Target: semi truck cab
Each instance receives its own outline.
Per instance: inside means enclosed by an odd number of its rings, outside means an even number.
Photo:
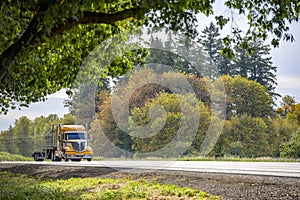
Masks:
[[[92,159],[92,149],[89,145],[89,142],[87,134],[85,131],[79,131],[81,130],[77,131],[67,131],[63,133],[61,142],[59,142],[60,148],[61,149],[62,149],[63,154],[62,156],[67,162],[69,159],[73,160],[86,159],[89,161],[93,160]]]

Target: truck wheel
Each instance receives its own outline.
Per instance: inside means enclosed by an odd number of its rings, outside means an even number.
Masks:
[[[38,157],[37,154],[34,154],[34,160],[37,161],[38,161]]]
[[[92,161],[92,158],[87,158],[87,161]]]
[[[68,162],[70,160],[67,158],[66,157],[65,162]]]
[[[55,161],[55,152],[53,151],[51,151],[51,160],[54,161]]]
[[[34,161],[44,161],[44,159],[40,158],[39,157],[40,154],[39,153],[35,153],[33,157],[34,157]]]

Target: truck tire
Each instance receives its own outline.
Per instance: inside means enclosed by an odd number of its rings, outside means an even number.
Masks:
[[[55,161],[55,152],[53,151],[51,151],[51,160],[54,161]]]
[[[37,161],[38,161],[38,156],[35,152],[34,156],[34,160]]]
[[[41,158],[37,158],[39,157],[39,153],[34,153],[34,157],[33,155],[35,161],[43,161],[45,160]]]
[[[87,161],[92,161],[92,158],[87,158]]]

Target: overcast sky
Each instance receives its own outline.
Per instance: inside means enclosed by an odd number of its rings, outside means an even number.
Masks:
[[[274,65],[278,67],[277,77],[277,81],[278,85],[276,91],[283,96],[288,94],[295,97],[296,101],[300,103],[300,36],[300,23],[291,25],[291,33],[295,36],[296,41],[292,43],[290,42],[285,42],[281,41],[280,48],[272,49],[271,54]],[[16,110],[9,111],[8,115],[0,115],[0,131],[8,129],[9,125],[14,125],[15,120],[22,116],[26,116],[32,120],[37,117],[42,116],[47,116],[50,114],[56,114],[60,117],[63,117],[63,115],[68,113],[68,109],[63,106],[63,102],[66,97],[65,92],[58,92],[58,93],[51,95],[46,102],[31,104],[29,108],[25,108],[20,111]]]
[[[295,97],[296,101],[300,103],[300,23],[291,25],[291,32],[295,36],[296,41],[292,43],[290,42],[281,42],[279,48],[273,49],[271,52],[273,64],[278,67],[277,77],[277,81],[278,85],[276,90],[283,96],[287,94]]]

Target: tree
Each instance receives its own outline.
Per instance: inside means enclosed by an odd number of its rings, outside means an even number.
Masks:
[[[177,34],[175,49],[176,54],[177,54],[184,59],[184,62],[182,62],[180,67],[179,70],[184,73],[194,75],[198,77],[202,77],[207,76],[206,72],[203,68],[207,61],[207,58],[205,57],[204,50],[200,44],[196,42],[196,39],[191,38],[186,35],[182,34]]]
[[[263,118],[266,117],[273,116],[273,112],[272,107],[273,102],[271,96],[267,92],[265,87],[254,81],[249,80],[240,76],[235,77],[233,78],[227,75],[228,76],[222,76],[215,81],[216,86],[220,81],[223,81],[226,92],[227,98],[226,96],[227,110],[227,119],[231,119],[232,114],[238,116],[243,114],[247,114],[253,117],[259,117]]]
[[[291,137],[297,130],[298,125],[296,122],[289,120],[285,118],[277,117],[273,118],[265,119],[266,125],[267,123],[268,128],[267,132],[269,136],[268,142],[271,149],[272,156],[275,157],[279,157],[280,155],[280,145],[283,143],[288,141]]]
[[[260,118],[254,118],[246,114],[245,114],[238,117],[234,117],[230,122],[228,122],[221,137],[223,139],[219,140],[227,143],[223,143],[221,149],[223,149],[223,153],[243,157],[252,157],[267,156],[270,151],[268,144],[268,140],[267,127],[266,123]]]
[[[281,157],[296,158],[300,158],[300,133],[299,128],[291,137],[289,141],[282,143],[280,147],[280,155]]]
[[[148,102],[144,107],[133,109],[132,114],[129,120],[130,130],[130,134],[133,135],[132,139],[134,143],[132,148],[134,149],[136,153],[141,153],[145,154],[154,152],[160,149],[161,153],[156,156],[166,157],[175,157],[182,154],[186,151],[189,153],[199,153],[202,146],[201,145],[208,128],[210,121],[210,110],[201,102],[193,102],[193,98],[190,94],[182,95],[176,94],[160,93],[157,97]],[[196,123],[199,119],[199,124],[197,130],[191,130],[193,129],[190,123]],[[171,150],[170,148],[162,149],[165,147],[173,141]],[[185,116],[183,109],[189,110],[190,114]],[[200,118],[196,120],[195,116],[199,114]],[[181,134],[180,139],[176,138],[176,137]],[[194,104],[198,104],[198,110]],[[162,107],[154,107],[159,105]],[[161,113],[165,111],[165,115]],[[191,136],[195,133],[195,137]],[[151,113],[151,118],[148,114]]]
[[[206,67],[210,71],[214,65],[217,66],[218,71],[207,73],[212,75],[215,74],[235,76],[239,75],[248,79],[256,81],[265,87],[270,95],[275,98],[279,95],[274,91],[277,84],[276,79],[276,75],[277,67],[273,65],[270,55],[270,46],[264,44],[264,41],[257,39],[252,41],[246,37],[240,39],[249,45],[237,45],[234,47],[235,53],[235,58],[231,61],[220,52],[224,49],[223,43],[219,36],[220,36],[219,29],[213,23],[209,23],[211,24],[202,31],[203,35],[201,35],[200,42],[206,51],[209,58],[209,62]]]
[[[52,114],[46,117],[42,116],[38,117],[33,120],[29,120],[25,115],[16,120],[14,126],[7,131],[1,132],[0,137],[0,143],[1,145],[0,150],[15,154],[19,154],[27,157],[31,156],[34,151],[41,151],[45,145],[49,145],[52,144],[52,135],[49,135],[49,133],[56,125],[72,120],[72,116],[70,114],[66,115],[61,120],[56,114]]]
[[[224,47],[222,41],[219,36],[220,36],[219,30],[218,27],[211,22],[208,27],[204,27],[206,28],[202,31],[202,33],[201,37],[199,41],[200,43],[204,48],[208,56],[208,62],[205,67],[206,71],[208,72],[204,73],[215,78],[219,76],[220,75],[233,75],[231,70],[230,67],[230,61],[226,56],[221,54],[221,51]],[[211,67],[213,66],[217,66],[215,68]],[[216,71],[211,71],[211,70],[215,70]]]
[[[195,16],[186,14],[190,9],[203,10],[200,2],[195,3],[180,1],[173,4],[149,1],[99,1],[37,1],[30,1],[25,3],[17,0],[15,1],[5,1],[1,3],[1,18],[3,17],[5,22],[1,29],[2,34],[0,52],[1,107],[3,113],[7,112],[7,107],[16,107],[16,101],[20,102],[20,106],[24,106],[28,104],[42,99],[47,95],[55,92],[62,88],[70,88],[75,79],[81,63],[91,50],[101,42],[112,35],[121,31],[127,30],[137,26],[141,23],[146,23],[156,25],[163,23],[174,28],[178,25],[189,32],[193,31],[194,27],[189,21],[194,21]],[[115,68],[113,67],[108,69],[108,74],[120,75],[127,70],[121,66]],[[186,19],[174,24],[178,17]],[[172,7],[170,14],[165,14],[169,12],[166,8]],[[19,83],[11,85],[12,82]],[[159,14],[155,11],[161,11]]]
[[[281,96],[275,92],[275,87],[277,84],[276,79],[276,75],[277,67],[273,65],[270,55],[270,51],[271,49],[269,45],[264,45],[263,40],[256,40],[250,42],[252,43],[248,45],[251,49],[251,53],[248,52],[247,48],[240,46],[235,46],[236,55],[231,66],[233,69],[236,75],[240,75],[249,79],[249,80],[253,80],[259,83],[266,88],[268,92],[272,97],[276,97]],[[246,41],[248,39],[243,39]]]
[[[193,74],[199,77],[204,76],[201,72],[200,67],[203,62],[202,57],[201,47],[197,46],[197,43],[185,35],[177,33],[173,38],[172,32],[168,32],[168,36],[167,40],[163,42],[159,37],[158,39],[159,33],[154,38],[154,35],[151,35],[150,42],[147,42],[150,47],[149,50],[149,54],[147,55],[145,63],[149,65],[146,66],[154,68],[156,72],[161,73],[169,71],[177,71],[182,72],[188,74]]]
[[[63,88],[70,88],[74,81],[80,65],[89,52],[100,43],[114,34],[143,25],[150,27],[163,27],[167,29],[180,30],[191,36],[195,37],[197,23],[196,14],[202,13],[206,15],[212,15],[214,1],[208,0],[203,1],[185,0],[172,1],[144,0],[135,1],[131,0],[87,1],[68,0],[64,1],[38,1],[30,0],[25,2],[20,0],[8,0],[0,2],[0,16],[3,22],[0,28],[0,95],[1,113],[6,113],[9,107],[25,106],[32,102],[43,100],[46,96]],[[254,38],[266,39],[269,33],[273,34],[272,45],[277,46],[281,38],[293,41],[293,36],[288,33],[288,22],[298,21],[300,8],[297,0],[281,2],[266,0],[259,2],[234,0],[225,2],[225,6],[247,16],[249,27],[248,33]],[[241,43],[237,38],[227,37],[223,40],[227,46],[222,53],[233,55],[230,46],[232,42]],[[130,69],[116,66],[108,69],[108,73],[119,75]],[[226,16],[216,16],[217,23],[221,28],[230,20]]]
[[[126,133],[118,128],[117,124],[113,117],[111,101],[111,95],[107,91],[103,91],[97,95],[101,95],[101,101],[97,106],[98,111],[95,116],[95,118],[91,124],[91,128],[88,132],[93,135],[93,146],[92,144],[94,155],[105,157],[117,157],[126,156],[124,157],[130,156],[128,152],[132,152],[131,145],[132,147],[132,141],[130,136]],[[117,149],[113,147],[116,145]]]
[[[287,114],[287,119],[289,119],[295,121],[299,124],[300,124],[300,103],[298,103],[294,105],[294,107],[293,111]]]
[[[280,102],[281,106],[282,107],[277,108],[277,114],[278,112],[281,116],[286,117],[288,113],[290,113],[294,111],[294,109],[296,102],[295,97],[293,97],[289,95],[286,95],[282,97],[282,101]]]
[[[24,156],[29,156],[33,153],[32,152],[30,147],[32,147],[31,140],[28,139],[31,137],[32,137],[32,133],[30,130],[30,124],[31,122],[27,117],[23,116],[24,117],[20,117],[17,121],[16,119],[14,131],[15,141],[14,141],[17,146],[18,150],[19,150],[18,153]],[[15,139],[19,138],[18,139],[18,140]]]

